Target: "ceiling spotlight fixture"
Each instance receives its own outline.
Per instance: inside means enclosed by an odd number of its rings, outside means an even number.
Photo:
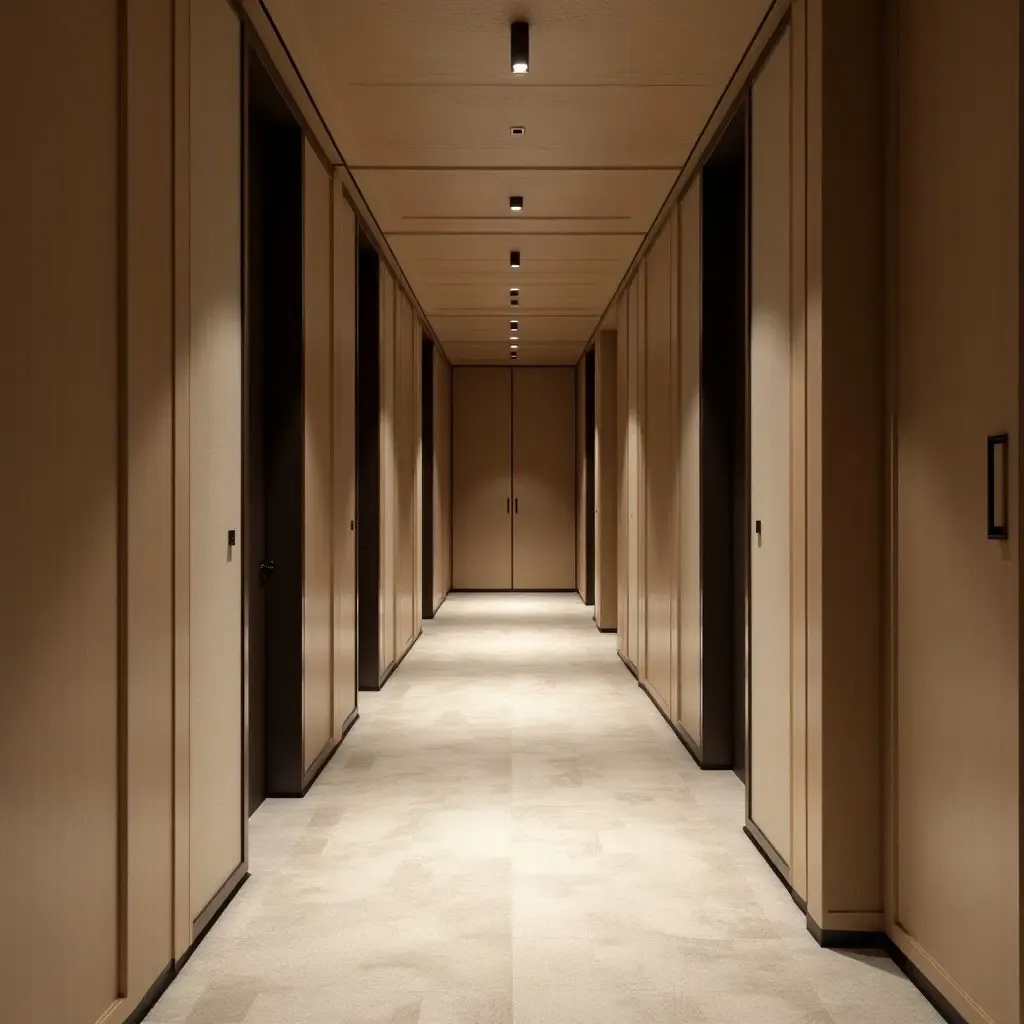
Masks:
[[[525,126],[512,126],[510,129],[510,133],[514,136],[521,136],[525,134]]]
[[[514,74],[526,74],[529,69],[529,24],[523,20],[512,23],[510,30],[511,67]]]
[[[519,269],[521,265],[520,252],[515,250],[510,252],[510,266],[515,269]]]
[[[513,359],[517,359],[518,355],[518,351],[510,351],[510,358]]]
[[[510,342],[514,343],[518,341],[518,335],[512,335],[510,338]],[[512,347],[516,347],[514,344]]]
[[[518,350],[518,346],[517,344],[513,344],[510,346],[510,350],[514,352]]]
[[[519,322],[516,320],[510,320],[510,329],[515,332],[517,332],[519,328]]]
[[[513,196],[509,198],[510,209],[511,211],[518,212],[523,209],[523,196]]]
[[[510,296],[514,297],[518,297],[519,293],[519,288],[515,287],[510,287]]]

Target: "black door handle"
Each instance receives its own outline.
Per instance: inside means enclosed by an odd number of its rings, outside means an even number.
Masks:
[[[272,561],[265,561],[260,564],[259,571],[261,582],[265,583],[269,577],[275,570],[275,563]]]
[[[1004,540],[1008,538],[1007,496],[1009,435],[1005,434],[990,435],[987,440],[987,535],[989,539]],[[1000,462],[997,468],[997,454]]]
[[[755,520],[755,531],[757,539],[757,544],[759,548],[761,546],[762,534],[762,528],[760,520]]]
[[[516,514],[518,514],[518,498],[516,498],[514,502],[514,509]]]
[[[510,511],[510,499],[506,498],[506,513],[508,514]]]

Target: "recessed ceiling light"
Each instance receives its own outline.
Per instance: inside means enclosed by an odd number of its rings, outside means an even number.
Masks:
[[[512,298],[510,304],[513,306],[518,306],[519,304],[519,299],[517,298]]]
[[[520,268],[521,264],[520,253],[519,251],[510,251],[510,266],[515,269]]]
[[[514,335],[510,337],[510,342],[514,342],[513,343],[518,341],[518,335]]]
[[[510,129],[510,133],[514,136],[521,136],[525,134],[525,126],[512,126]]]
[[[518,331],[519,327],[519,322],[516,320],[510,320],[510,329],[513,331]]]
[[[509,198],[510,210],[516,212],[523,210],[523,196],[513,196]]]
[[[518,355],[519,354],[515,351],[511,351],[510,354],[510,358],[513,359],[517,359]]]
[[[510,33],[511,66],[513,74],[526,74],[529,69],[529,24],[524,21],[518,21],[511,24]]]
[[[513,344],[509,347],[512,351],[516,351],[518,349],[518,345],[517,344]]]
[[[519,288],[511,287],[510,290],[510,295],[513,297],[518,297],[519,293]]]

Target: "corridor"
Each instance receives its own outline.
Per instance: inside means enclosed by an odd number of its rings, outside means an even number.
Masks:
[[[251,821],[250,878],[147,1019],[152,1024],[675,1024],[928,1024],[941,1020],[911,983],[886,958],[825,951],[814,943],[798,910],[743,832],[743,788],[732,772],[701,772],[615,655],[615,637],[596,632],[588,609],[573,595],[451,595],[382,692],[360,694],[361,719],[304,801],[268,800]]]

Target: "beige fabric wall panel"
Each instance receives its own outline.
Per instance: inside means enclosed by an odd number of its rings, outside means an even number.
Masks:
[[[414,360],[413,385],[415,396],[413,423],[414,427],[413,451],[415,484],[412,500],[414,529],[413,533],[414,553],[412,579],[413,605],[413,633],[418,636],[422,628],[423,612],[422,602],[423,598],[423,475],[425,471],[423,456],[423,327],[414,311],[413,348]]]
[[[574,589],[575,582],[576,509],[575,492],[575,372],[572,367],[519,367],[512,371],[512,413],[513,575],[513,587],[518,590]]]
[[[617,636],[619,652],[628,658],[629,640],[629,495],[628,490],[630,477],[629,460],[629,410],[628,367],[630,343],[629,289],[620,298],[617,311],[618,325],[616,343],[616,400],[617,530]]]
[[[401,388],[396,393],[396,403],[401,409],[401,450],[402,456],[398,481],[400,500],[397,543],[400,557],[397,648],[399,655],[411,641],[415,633],[416,533],[419,516],[416,506],[417,488],[417,460],[419,429],[417,421],[417,396],[419,388],[416,378],[416,348],[414,344],[417,322],[411,302],[402,294],[403,318],[402,328]]]
[[[434,591],[434,611],[439,606],[451,588],[451,485],[451,453],[452,437],[451,404],[452,370],[440,349],[436,345],[432,348],[434,364],[434,491],[433,498],[434,560],[433,569]]]
[[[4,712],[0,719],[0,800],[5,812],[0,850],[0,989],[5,1019],[33,1024],[98,1020],[118,998],[119,925],[118,910],[118,335],[118,3],[72,0],[59,6],[7,4],[0,11],[0,33],[8,42],[0,76],[9,150],[0,170],[0,236],[5,324],[0,363],[9,388],[0,409],[0,456],[6,500],[0,503],[0,521],[7,544],[0,630],[4,653]]]
[[[575,586],[581,596],[586,596],[586,506],[585,483],[586,478],[585,395],[585,359],[581,359],[576,365],[574,382],[576,414],[575,419],[575,456],[576,519]]]
[[[333,180],[333,251],[332,264],[334,299],[332,328],[333,344],[334,501],[333,514],[333,734],[336,739],[341,737],[345,722],[354,713],[356,706],[355,640],[356,632],[356,555],[354,521],[356,516],[355,389],[356,220],[354,212],[347,202],[339,179]]]
[[[168,963],[172,951],[174,702],[173,654],[174,550],[174,162],[173,0],[133,0],[128,4],[125,41],[128,51],[125,171],[127,175],[125,289],[126,301],[127,531],[125,552],[127,709],[126,820],[127,984],[118,1014],[125,1017],[141,1000]]]
[[[647,304],[647,284],[646,263],[639,268],[637,275],[637,322],[635,380],[636,463],[634,472],[636,501],[635,534],[635,549],[633,554],[636,564],[637,587],[636,592],[637,614],[637,628],[635,640],[636,664],[641,679],[646,679],[647,639],[646,503],[647,499],[645,482],[647,469],[645,427],[646,423]]]
[[[453,589],[503,590],[512,588],[512,464],[512,391],[511,370],[507,368],[455,367],[452,372],[453,497],[452,518]]]
[[[898,265],[896,415],[896,622],[895,721],[896,891],[895,922],[916,961],[970,1021],[1019,1021],[1019,840],[1018,484],[1019,436],[1019,5],[1011,0],[995,0],[980,11],[949,0],[901,0],[898,6]],[[986,539],[986,437],[1009,431],[1008,542]],[[982,188],[964,187],[976,167],[984,169]]]
[[[303,394],[304,422],[303,717],[303,767],[308,770],[330,744],[333,732],[332,639],[332,494],[333,480],[332,451],[331,308],[332,178],[307,140],[304,145],[303,316],[304,348]]]
[[[700,487],[700,414],[701,278],[701,197],[699,176],[681,201],[679,217],[679,256],[680,336],[678,368],[678,531],[679,698],[678,723],[696,742],[701,743],[701,650]]]
[[[396,499],[394,485],[395,424],[394,411],[395,340],[395,281],[389,270],[382,263],[380,279],[380,479],[380,624],[379,633],[381,674],[385,673],[395,659],[394,540],[394,520]]]
[[[672,704],[672,632],[673,577],[677,560],[675,556],[674,432],[672,368],[676,332],[673,297],[675,269],[676,219],[672,217],[646,259],[647,303],[647,338],[645,376],[646,408],[643,435],[646,472],[644,476],[646,545],[644,550],[646,591],[645,644],[647,654],[645,680],[668,712]]]
[[[641,312],[640,279],[642,268],[629,287],[627,350],[627,406],[626,499],[628,504],[627,567],[627,587],[628,619],[626,656],[639,668],[640,627],[639,622],[639,590],[640,586],[639,563],[639,493],[641,479],[638,473],[641,431],[637,382],[639,371],[638,355],[639,319]]]
[[[790,235],[790,53],[788,33],[782,37],[751,89],[751,257],[750,420],[751,525],[750,754],[749,777],[751,818],[784,860],[789,861],[791,836],[790,557],[790,375],[791,344]]]
[[[611,630],[617,627],[618,594],[617,577],[618,543],[618,470],[617,429],[617,348],[615,331],[602,331],[597,340],[595,360],[595,619],[599,630]]]
[[[241,381],[242,331],[241,248],[240,24],[225,0],[191,0],[190,263],[191,344],[190,351],[190,612],[191,910],[194,920],[243,861],[242,725],[241,546],[228,547],[228,530],[236,530],[241,543]]]

